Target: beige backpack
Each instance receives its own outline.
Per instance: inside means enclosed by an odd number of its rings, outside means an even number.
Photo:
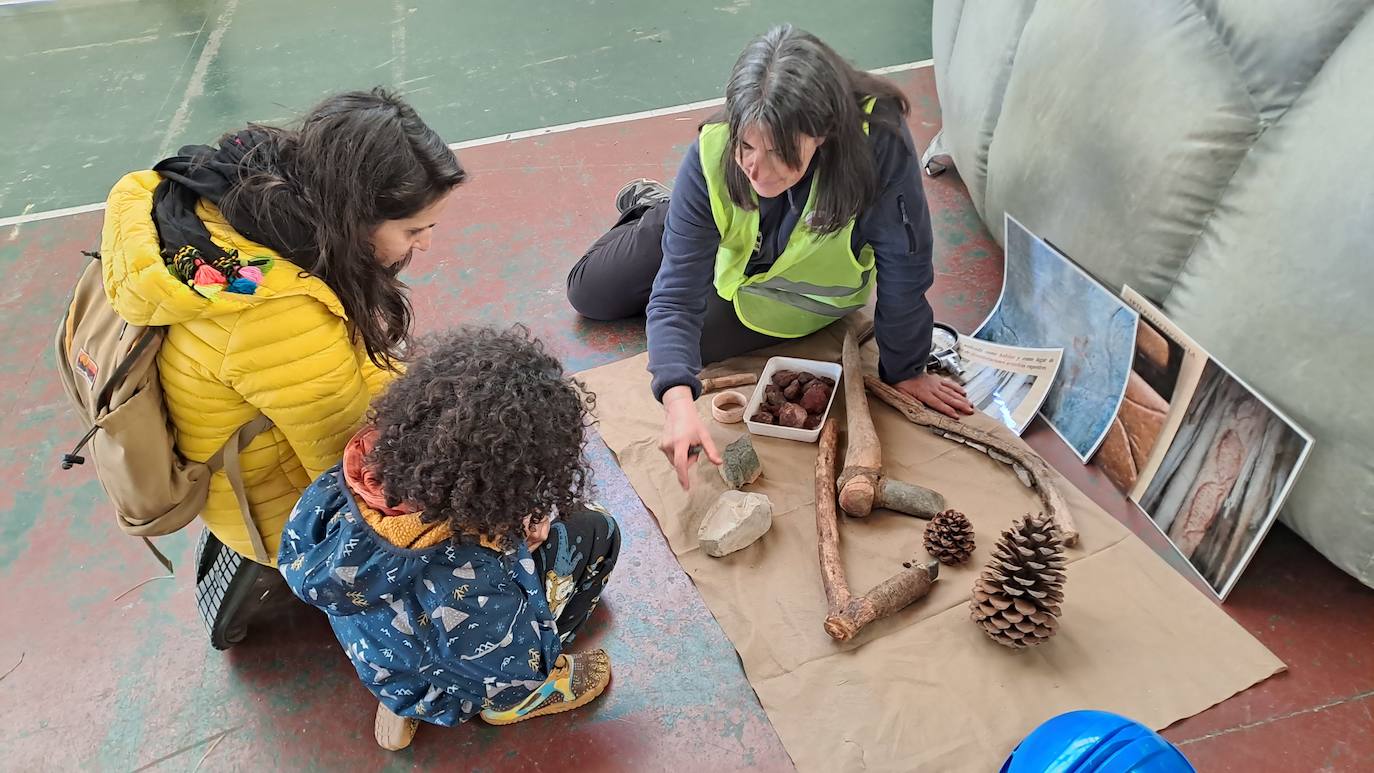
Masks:
[[[63,470],[85,462],[82,452],[87,446],[99,480],[114,505],[119,526],[127,534],[141,537],[170,573],[173,564],[148,539],[181,530],[200,514],[206,504],[212,475],[223,467],[236,496],[259,562],[270,560],[251,514],[239,465],[239,450],[272,424],[263,415],[243,426],[205,463],[188,461],[176,450],[175,433],[165,406],[157,368],[158,353],[165,337],[165,328],[132,326],[117,315],[105,293],[99,253],[84,253],[92,258],[77,283],[71,304],[58,329],[56,343],[58,367],[66,392],[90,429],[62,460]]]

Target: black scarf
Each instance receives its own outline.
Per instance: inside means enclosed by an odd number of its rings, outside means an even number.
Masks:
[[[229,191],[248,175],[262,172],[283,180],[282,171],[273,168],[277,155],[272,148],[258,146],[276,142],[273,133],[252,127],[222,137],[217,148],[206,145],[183,146],[177,155],[162,160],[153,169],[164,178],[153,193],[153,215],[164,257],[173,271],[184,280],[190,280],[197,258],[229,275],[229,269],[238,264],[238,256],[228,253],[213,242],[205,225],[196,214],[197,200],[203,198],[218,206]],[[272,249],[287,258],[310,241],[310,230],[306,224],[292,222],[284,212],[275,212],[271,224],[258,223],[243,213],[224,212],[228,224],[242,236]]]

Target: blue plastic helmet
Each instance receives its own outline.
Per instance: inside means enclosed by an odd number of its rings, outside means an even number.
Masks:
[[[1195,769],[1176,747],[1146,726],[1122,716],[1104,711],[1083,710],[1065,713],[1046,721],[1028,735],[1013,751],[1001,768],[1001,773],[1194,773]]]

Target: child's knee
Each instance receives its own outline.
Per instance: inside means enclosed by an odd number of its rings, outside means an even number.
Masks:
[[[616,520],[603,506],[590,502],[586,508],[578,511],[567,519],[570,533],[583,535],[587,542],[594,546],[597,553],[603,558],[607,569],[614,563],[619,552],[621,544],[621,531]]]
[[[607,513],[603,513],[609,546],[607,553],[609,562],[613,564],[620,550],[621,544],[621,531],[618,524],[611,515]]]

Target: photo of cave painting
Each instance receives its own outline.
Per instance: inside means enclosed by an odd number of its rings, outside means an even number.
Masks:
[[[1141,316],[1137,325],[1134,356],[1122,402],[1093,461],[1122,492],[1130,492],[1146,470],[1148,461],[1160,439],[1177,390],[1185,401],[1189,390],[1179,390],[1179,380],[1186,354],[1183,347]]]
[[[1214,591],[1224,599],[1273,522],[1310,448],[1311,438],[1267,404],[1214,360],[1208,361],[1179,428],[1158,471],[1138,503]]]
[[[1117,413],[1133,358],[1137,312],[1066,256],[1007,213],[1005,217],[1005,267],[1002,291],[996,307],[972,337],[1008,346],[1063,349],[1060,369],[1040,410],[1050,427],[1070,446],[1081,461],[1088,462],[1099,447]]]

